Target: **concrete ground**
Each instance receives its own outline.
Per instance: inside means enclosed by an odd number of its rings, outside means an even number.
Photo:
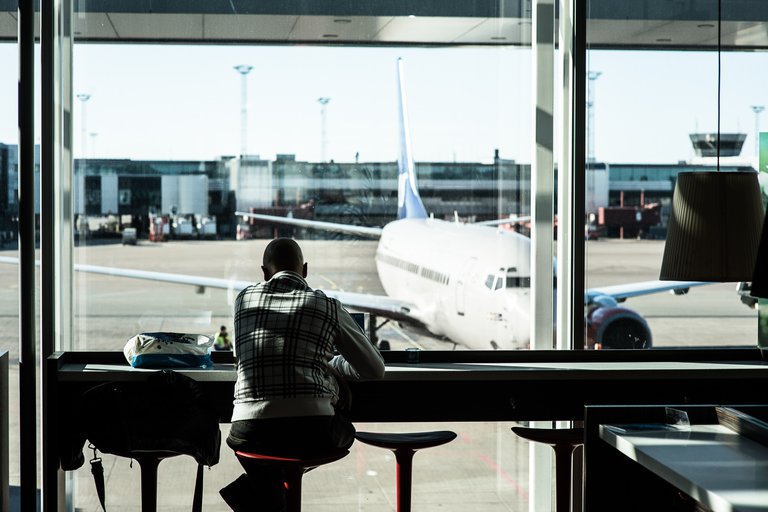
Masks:
[[[527,511],[528,489],[528,446],[510,432],[511,423],[468,423],[464,424],[394,424],[358,425],[358,430],[407,431],[426,429],[452,429],[460,436],[449,445],[420,452],[414,460],[414,510],[464,511],[474,508],[490,511]],[[76,308],[74,330],[79,350],[121,350],[127,339],[138,332],[158,330],[214,333],[221,324],[231,327],[231,292],[208,289],[199,294],[191,287],[82,274],[77,274],[74,289]],[[683,346],[754,345],[757,336],[756,313],[740,303],[733,284],[719,284],[693,289],[685,297],[666,293],[631,299],[625,305],[644,315],[653,330],[655,346]],[[136,246],[106,245],[76,248],[76,262],[246,280],[260,280],[260,256],[266,241],[245,241],[140,243]],[[304,486],[305,511],[394,511],[395,465],[391,452],[356,443],[346,459],[306,474]],[[383,294],[373,261],[377,242],[302,241],[312,286]],[[657,279],[664,242],[600,240],[587,243],[587,287]],[[190,457],[176,457],[160,464],[159,489],[160,511],[190,510],[196,465]],[[139,511],[139,468],[128,460],[104,455],[108,511]],[[240,467],[229,449],[223,444],[221,462],[205,474],[205,511],[228,510],[217,491],[240,474]],[[16,335],[10,335],[0,346],[11,353],[10,384],[11,484],[18,484],[18,346]],[[18,288],[17,267],[0,264],[0,327],[7,333],[18,333]],[[396,349],[417,345],[425,349],[451,349],[452,345],[388,325],[379,332]],[[75,506],[84,511],[99,511],[89,467],[73,473]],[[224,438],[229,426],[222,425]]]

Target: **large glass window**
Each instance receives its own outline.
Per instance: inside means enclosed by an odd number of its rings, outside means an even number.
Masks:
[[[530,342],[530,241],[532,125],[530,14],[438,17],[438,12],[416,16],[186,16],[76,12],[72,76],[73,170],[72,210],[74,231],[73,346],[76,350],[121,350],[130,336],[146,331],[178,331],[214,334],[222,325],[232,330],[232,301],[242,284],[259,281],[262,250],[275,235],[297,238],[309,265],[309,284],[330,294],[345,292],[348,308],[366,311],[365,298],[386,297],[401,304],[399,322],[376,316],[378,346],[393,350],[526,349]],[[414,504],[487,503],[516,510],[527,509],[527,445],[512,435],[507,424],[479,423],[445,426],[459,432],[461,441],[420,456],[425,467],[459,467],[474,480],[472,492],[449,490],[454,474],[435,471],[415,483]],[[395,487],[390,453],[360,447],[331,474],[308,475],[304,497],[328,506],[390,508]],[[302,220],[381,229],[380,236],[253,220],[239,212]],[[76,507],[93,502],[90,472],[84,467],[77,473]],[[240,473],[238,465],[225,446],[221,464],[215,469],[225,484]],[[415,210],[399,212],[406,194],[419,194],[426,216]],[[184,461],[169,460],[167,470],[177,487],[183,484]],[[369,430],[415,430],[416,425],[362,425]],[[115,461],[113,480],[127,473],[127,464]],[[137,279],[139,270],[157,272],[151,280]],[[196,35],[196,18],[205,25],[205,36]],[[214,488],[212,509],[223,509]],[[330,494],[324,479],[334,478]]]
[[[18,236],[18,126],[17,103],[18,77],[13,71],[18,69],[18,46],[9,42],[0,42],[0,61],[7,72],[0,74],[0,156],[0,217],[0,258],[17,258]],[[9,457],[9,485],[19,485],[19,451],[13,449],[19,442],[18,421],[18,396],[19,368],[17,363],[19,356],[19,339],[13,334],[19,332],[19,270],[17,265],[0,263],[0,327],[7,335],[0,345],[0,351],[8,351],[9,369],[8,395],[9,401],[10,438],[8,444],[11,449],[10,453],[0,455]],[[8,34],[1,30],[2,36],[15,35],[15,29]],[[0,388],[4,387],[6,383],[0,383]],[[0,12],[0,16],[7,15]]]
[[[276,234],[300,239],[310,266],[310,285],[328,290],[391,297],[413,312],[411,324],[385,326],[376,334],[394,349],[517,348],[528,347],[529,278],[528,227],[525,221],[489,227],[473,223],[530,214],[530,50],[512,46],[414,47],[307,46],[106,45],[77,43],[74,52],[74,208],[76,231],[75,263],[112,267],[124,277],[78,272],[75,278],[75,347],[86,350],[117,348],[130,336],[141,331],[190,329],[212,333],[231,322],[231,300],[238,287],[227,280],[260,281],[259,261],[265,244]],[[401,130],[408,130],[418,189],[429,219],[398,221],[398,163]],[[249,212],[325,222],[385,228],[381,239],[249,220],[235,212]],[[130,279],[132,269],[153,271],[222,280],[222,289]],[[484,285],[487,274],[503,272],[514,285],[494,293]],[[400,127],[398,93],[398,61],[409,115]],[[404,238],[394,230],[401,224],[417,226]],[[125,243],[126,229],[136,232],[137,244]]]
[[[586,254],[587,289],[628,282],[658,279],[676,177],[679,172],[713,170],[717,167],[715,142],[718,125],[718,1],[700,2],[696,13],[681,5],[661,7],[662,2],[646,2],[648,9],[639,16],[628,2],[609,10],[605,1],[590,1],[587,97]],[[587,308],[591,334],[613,329],[612,336],[626,341],[644,332],[650,333],[652,347],[691,346],[755,345],[757,337],[757,314],[753,301],[738,283],[723,283],[691,288],[687,295],[660,293],[628,299],[625,304],[595,302]],[[747,4],[723,3],[721,90],[721,170],[753,170],[757,168],[756,135],[759,130],[759,107],[768,101],[761,79],[767,66],[766,40],[747,29],[750,23],[739,25],[734,20],[757,20]]]

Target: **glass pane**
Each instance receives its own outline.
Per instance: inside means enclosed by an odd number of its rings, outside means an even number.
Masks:
[[[529,50],[512,47],[414,48],[346,47],[271,47],[79,44],[74,50],[75,129],[75,167],[76,263],[109,267],[129,276],[129,270],[150,270],[166,274],[154,282],[82,272],[75,276],[75,338],[78,349],[119,349],[131,335],[146,331],[192,330],[212,333],[231,322],[231,300],[239,284],[228,280],[255,282],[262,278],[259,263],[265,243],[276,234],[300,239],[310,268],[310,285],[328,290],[390,297],[412,312],[413,325],[426,325],[427,330],[387,325],[377,333],[395,349],[417,346],[426,349],[452,349],[445,337],[467,349],[527,348],[529,286],[508,287],[495,295],[484,284],[487,275],[507,268],[508,276],[526,285],[529,275],[527,227],[522,223],[488,227],[469,224],[529,213],[529,79]],[[430,220],[397,222],[399,137],[397,61],[402,61],[417,187]],[[253,221],[234,212],[244,212],[385,229],[381,244],[373,237]],[[175,279],[171,274],[220,279],[222,284],[202,289],[159,281]],[[397,242],[385,235],[404,225],[417,226]],[[255,64],[246,75],[233,68],[242,63]]]
[[[375,332],[382,349],[527,349],[530,302],[529,226],[525,220],[484,227],[470,224],[530,214],[531,97],[530,20],[524,16],[431,18],[429,13],[419,17],[205,16],[206,38],[193,37],[197,15],[129,13],[92,13],[76,13],[76,42],[73,52],[73,117],[75,249],[74,344],[77,350],[121,350],[130,336],[147,331],[181,331],[214,335],[222,325],[232,330],[232,301],[243,284],[262,280],[261,259],[265,245],[275,236],[295,236],[309,265],[308,283],[329,293],[352,292],[344,299],[349,308],[370,312],[366,300],[398,300],[401,322],[388,322]],[[442,426],[460,431],[460,442],[418,455],[417,466],[436,468],[445,461],[474,478],[473,492],[452,490],[455,475],[432,470],[415,476],[414,503],[493,503],[512,510],[527,510],[527,445],[500,423]],[[304,499],[357,510],[362,502],[391,509],[395,470],[389,452],[356,447],[352,455],[324,478],[334,478],[333,493],[307,479]],[[239,212],[384,230],[380,237],[262,221]],[[222,488],[242,471],[225,446],[211,489]],[[76,506],[93,502],[89,470],[78,471]],[[442,425],[359,425],[360,430],[434,430]],[[409,200],[407,208],[416,220],[398,221],[400,205],[418,191],[427,217]],[[401,59],[407,121],[399,121],[398,60]],[[414,159],[413,172],[399,177],[399,154]],[[175,488],[193,480],[167,469]],[[213,491],[212,509],[225,509]],[[117,460],[114,480],[127,469]],[[171,492],[159,498],[177,503]]]
[[[588,167],[586,184],[587,226],[587,289],[658,279],[676,177],[679,172],[715,170],[718,164],[706,146],[714,147],[706,135],[718,133],[717,1],[704,2],[696,13],[672,9],[625,14],[622,10],[631,10],[629,3],[610,13],[603,1],[590,1],[588,67]],[[658,347],[691,346],[755,345],[757,337],[757,312],[744,304],[752,301],[737,290],[737,283],[723,283],[691,288],[689,294],[652,293],[617,304],[601,293],[588,310],[589,334],[604,348],[632,344]],[[755,137],[759,115],[751,108],[768,100],[760,84],[767,57],[763,51],[739,51],[739,45],[766,49],[766,39],[749,36],[746,27],[724,22],[721,78],[721,170],[750,170],[756,168]],[[730,7],[725,20],[750,19],[751,13]]]
[[[7,72],[0,74],[0,157],[0,257],[17,258],[18,254],[18,150],[18,73],[18,45],[3,41],[0,45],[0,62]],[[19,376],[19,339],[14,333],[19,333],[19,265],[3,263],[0,266],[0,329],[9,334],[0,344],[0,352],[8,351],[9,373],[8,391],[9,407],[8,413],[10,422],[9,457],[9,484],[15,486],[19,485],[19,451],[13,448],[19,446],[19,430],[13,426],[18,424],[19,398],[18,388]],[[0,388],[4,387],[7,383],[0,383]],[[0,12],[0,16],[6,16],[5,12]]]

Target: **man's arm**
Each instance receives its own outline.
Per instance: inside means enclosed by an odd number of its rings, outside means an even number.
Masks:
[[[340,335],[336,343],[336,347],[340,355],[335,356],[329,364],[343,375],[351,379],[375,380],[383,377],[385,370],[383,358],[377,349],[369,340],[356,322],[341,304],[337,303],[340,328]]]

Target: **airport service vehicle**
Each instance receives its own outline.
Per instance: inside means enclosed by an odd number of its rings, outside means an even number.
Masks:
[[[136,228],[130,227],[125,227],[122,232],[122,244],[124,245],[128,244],[132,245],[136,245],[137,241],[137,232]]]
[[[199,238],[208,239],[215,239],[217,236],[217,226],[215,217],[207,216],[203,216],[198,223],[198,234]]]

